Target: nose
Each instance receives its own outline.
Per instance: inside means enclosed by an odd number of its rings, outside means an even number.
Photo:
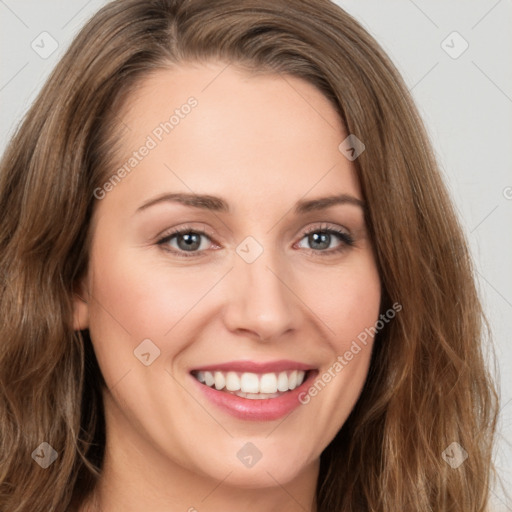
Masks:
[[[253,263],[248,263],[237,255],[235,265],[230,274],[227,293],[228,299],[224,315],[225,324],[230,331],[252,337],[259,341],[275,341],[284,336],[289,336],[293,331],[298,329],[301,317],[300,302],[293,292],[289,269],[285,268],[285,262],[278,262],[269,250],[265,250]]]

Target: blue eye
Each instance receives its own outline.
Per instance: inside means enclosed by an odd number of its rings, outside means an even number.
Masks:
[[[198,250],[201,245],[201,237],[211,238],[203,230],[195,228],[193,229],[185,227],[184,228],[175,230],[171,233],[158,240],[157,245],[168,246],[175,238],[178,246],[177,248],[164,247],[164,249],[181,257],[199,256],[198,255],[205,250],[199,251]]]
[[[303,233],[301,240],[306,239],[311,247],[305,249],[311,254],[315,256],[328,256],[340,253],[349,247],[354,245],[354,240],[348,232],[338,229],[316,226]],[[184,226],[184,227],[174,230],[157,241],[157,245],[162,246],[164,250],[180,257],[198,257],[203,256],[208,247],[200,249],[204,238],[212,242],[211,238],[205,231],[201,229]],[[333,248],[330,246],[333,240],[338,239],[339,245]],[[175,245],[171,243],[175,241]]]
[[[321,256],[327,256],[339,253],[349,247],[354,245],[354,238],[348,233],[338,229],[313,227],[305,232],[302,239],[306,239],[310,246],[309,252],[315,253]],[[337,238],[340,243],[334,248],[330,248],[333,238]]]

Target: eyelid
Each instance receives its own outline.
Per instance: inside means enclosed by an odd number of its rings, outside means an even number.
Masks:
[[[319,231],[319,232],[323,231],[327,231],[346,232],[347,235],[350,235],[350,231],[346,228],[342,226],[337,225],[325,222],[320,225],[315,224],[305,229],[301,232],[302,236],[306,235],[310,233]]]
[[[183,234],[188,232],[192,232],[204,235],[214,241],[215,235],[205,224],[201,223],[201,227],[196,227],[187,223],[176,228],[172,228],[164,231],[156,237],[157,243],[161,242],[161,240],[165,239],[177,234]]]

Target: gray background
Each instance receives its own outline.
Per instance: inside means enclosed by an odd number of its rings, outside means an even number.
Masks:
[[[512,44],[512,0],[387,0],[337,0],[338,4],[354,15],[381,44],[399,68],[411,90],[426,124],[440,164],[463,223],[477,267],[481,294],[493,329],[501,390],[501,410],[496,461],[504,487],[512,489],[512,349],[510,333],[512,328],[512,114],[512,67],[510,63]],[[0,152],[4,150],[8,139],[54,66],[86,19],[107,2],[103,0],[0,0]],[[491,490],[496,511],[512,511],[512,503],[499,484]],[[41,32],[48,32],[59,45],[55,52],[43,58],[30,46],[38,44],[40,54],[51,49],[52,40]],[[464,39],[469,46],[461,55],[456,56],[465,46]],[[455,30],[462,37],[451,35]]]

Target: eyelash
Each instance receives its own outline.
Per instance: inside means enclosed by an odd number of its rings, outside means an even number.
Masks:
[[[300,240],[312,233],[319,233],[333,235],[337,235],[342,243],[335,249],[323,250],[305,249],[311,254],[322,257],[326,257],[338,254],[350,247],[354,245],[354,240],[352,236],[341,230],[324,226],[319,227],[315,226],[304,231],[301,236]],[[196,257],[201,256],[203,251],[188,252],[174,249],[170,249],[164,246],[176,236],[188,234],[198,234],[212,240],[211,235],[201,228],[184,227],[176,229],[160,238],[156,243],[166,251],[181,257]]]

